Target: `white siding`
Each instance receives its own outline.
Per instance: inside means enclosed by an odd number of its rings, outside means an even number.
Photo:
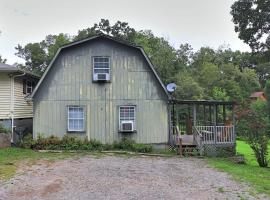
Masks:
[[[14,83],[14,118],[32,118],[33,116],[33,106],[32,102],[27,102],[25,99],[26,94],[23,94],[23,78],[19,77],[17,78],[15,78]]]
[[[10,78],[7,73],[0,73],[0,119],[8,119],[9,117],[10,110],[10,106],[11,88],[11,83]]]

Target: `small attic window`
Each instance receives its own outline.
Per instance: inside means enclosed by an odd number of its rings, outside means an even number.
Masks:
[[[34,86],[34,82],[26,80],[23,80],[23,94],[31,94],[33,91]]]
[[[96,81],[109,81],[110,79],[110,58],[106,56],[97,56],[93,57],[93,80]]]
[[[33,90],[33,86],[32,82],[28,81],[26,83],[26,92],[27,94],[31,94]]]

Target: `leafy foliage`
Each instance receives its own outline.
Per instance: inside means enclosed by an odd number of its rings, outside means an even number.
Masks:
[[[250,46],[252,50],[256,51],[269,49],[270,45],[270,0],[238,0],[231,6],[231,13],[233,17],[233,21],[235,25],[235,31],[239,33],[239,38],[241,39]]]
[[[4,127],[0,122],[0,133],[4,133],[8,134],[11,133],[11,130],[6,128],[7,127]]]
[[[239,133],[245,140],[250,146],[254,152],[259,166],[263,167],[267,167],[268,165],[267,155],[268,153],[268,144],[270,136],[270,120],[267,111],[267,103],[263,101],[259,100],[255,102],[253,102],[248,106],[247,106],[243,108],[241,116],[238,127],[239,127]]]
[[[57,35],[48,35],[44,40],[39,43],[31,43],[24,46],[19,45],[16,47],[17,55],[26,61],[25,65],[20,66],[23,68],[36,73],[42,74],[52,59],[59,47],[69,42],[80,40],[101,33],[107,34],[118,39],[122,39],[143,47],[155,67],[155,69],[164,83],[175,82],[178,86],[175,94],[176,98],[185,99],[219,99],[241,101],[249,96],[250,93],[261,88],[260,83],[264,84],[269,75],[269,69],[267,68],[269,60],[263,55],[253,55],[249,53],[242,53],[238,51],[233,51],[226,47],[222,46],[217,50],[207,47],[203,47],[195,52],[189,44],[182,44],[177,48],[173,47],[164,37],[156,37],[151,30],[136,30],[129,26],[127,22],[117,21],[114,25],[105,19],[101,19],[101,21],[86,29],[79,30],[77,35],[71,37],[67,34],[61,33]],[[217,97],[218,87],[227,97]]]
[[[144,153],[148,153],[153,151],[153,147],[150,145],[143,144],[139,144],[135,143],[135,141],[130,139],[124,138],[119,142],[115,142],[112,144],[103,144],[100,142],[96,140],[92,140],[88,141],[86,137],[84,140],[78,139],[78,138],[66,135],[61,139],[58,137],[54,136],[50,136],[46,138],[42,137],[42,135],[39,135],[37,139],[38,140],[33,140],[32,137],[25,137],[23,141],[20,146],[23,148],[31,148],[37,150],[86,150],[90,151],[113,150],[125,150]]]

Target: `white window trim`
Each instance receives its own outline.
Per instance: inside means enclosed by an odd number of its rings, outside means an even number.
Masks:
[[[95,64],[94,59],[97,58],[108,58],[109,63],[108,61],[109,65],[109,77],[111,77],[111,60],[110,56],[93,56],[92,59],[92,67],[93,65],[92,69],[93,75],[93,79],[94,81],[95,69]]]
[[[68,132],[85,132],[85,117],[86,119],[85,114],[85,107],[83,106],[67,106],[67,128]],[[82,108],[83,110],[83,118],[69,118],[69,109],[71,108]],[[69,121],[70,119],[81,120],[83,120],[83,128],[80,130],[74,130],[70,129],[69,125]]]
[[[121,121],[120,112],[122,107],[133,107],[134,109],[134,125],[133,123],[134,131],[138,130],[137,129],[137,125],[136,120],[137,122],[137,118],[136,111],[137,113],[136,105],[122,105],[118,107],[119,121],[118,119],[119,123],[119,132],[121,129]]]
[[[26,86],[25,84],[26,90],[26,94],[31,94],[33,91],[33,83],[30,81],[26,81]],[[28,88],[31,88],[31,92],[28,92]],[[28,86],[29,82],[31,86]]]

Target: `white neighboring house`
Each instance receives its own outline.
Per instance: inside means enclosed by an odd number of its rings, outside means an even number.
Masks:
[[[0,63],[0,122],[6,127],[11,129],[12,133],[11,142],[15,142],[18,137],[16,133],[14,133],[19,131],[25,132],[32,133],[33,110],[32,101],[27,100],[27,96],[31,94],[35,86],[39,79],[39,76],[33,74],[19,69],[15,66],[10,65],[2,63]]]

